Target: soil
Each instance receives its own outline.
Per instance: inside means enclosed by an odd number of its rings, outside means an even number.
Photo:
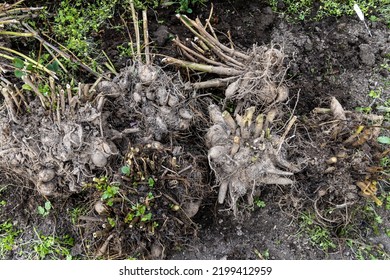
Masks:
[[[117,240],[110,246],[113,253],[108,258],[136,257],[140,258],[191,259],[356,259],[362,247],[350,246],[349,239],[379,250],[369,252],[376,258],[387,258],[390,254],[390,239],[384,229],[390,229],[390,212],[383,207],[377,207],[370,199],[360,195],[356,181],[378,181],[378,197],[388,195],[390,188],[389,179],[367,169],[378,164],[377,155],[384,152],[383,145],[378,145],[374,138],[376,131],[370,130],[370,139],[356,145],[344,143],[359,125],[371,122],[355,112],[355,107],[365,107],[374,102],[368,95],[369,90],[382,89],[381,100],[390,99],[389,71],[379,66],[389,60],[390,46],[390,30],[381,22],[368,22],[373,37],[368,36],[364,24],[354,17],[327,18],[322,21],[293,23],[275,13],[261,1],[213,1],[211,22],[221,42],[229,44],[228,31],[237,49],[245,51],[256,45],[278,46],[285,54],[284,66],[288,68],[284,81],[289,89],[289,98],[280,105],[287,114],[281,114],[280,120],[286,123],[289,113],[298,116],[297,121],[284,146],[287,160],[301,168],[294,175],[294,185],[263,185],[258,187],[257,197],[265,202],[265,207],[248,206],[243,198],[238,200],[239,214],[234,215],[230,204],[218,204],[218,184],[207,160],[207,148],[200,144],[211,124],[207,119],[207,107],[211,101],[207,99],[199,103],[182,101],[177,109],[198,111],[191,117],[194,124],[183,131],[170,126],[169,114],[161,116],[165,126],[145,116],[149,111],[134,103],[133,99],[107,97],[108,114],[104,119],[105,135],[137,126],[145,118],[148,127],[155,130],[112,140],[118,151],[109,158],[109,168],[85,167],[88,172],[98,172],[94,175],[108,174],[117,177],[131,146],[141,149],[139,160],[133,160],[132,170],[148,173],[162,179],[157,182],[158,193],[165,197],[153,206],[153,214],[160,218],[159,223],[166,225],[155,235],[140,230],[136,232],[125,229],[115,232]],[[100,194],[90,189],[78,191],[59,190],[60,194],[52,201],[53,209],[46,218],[36,214],[37,207],[44,204],[46,198],[38,193],[33,183],[27,184],[22,174],[18,177],[0,174],[2,185],[0,199],[10,203],[0,208],[0,222],[11,219],[16,227],[23,229],[21,239],[26,241],[36,238],[36,231],[46,235],[72,235],[75,239],[72,255],[85,259],[87,251],[94,257],[98,256],[85,249],[86,242],[98,252],[107,237],[96,240],[88,237],[100,227],[95,222],[84,222],[82,230],[70,220],[72,208],[85,206],[85,216],[103,218],[92,209]],[[164,66],[161,60],[164,55],[181,58],[178,48],[173,48],[170,38],[174,35],[184,39],[193,36],[166,8],[149,12],[149,33],[154,43],[155,63],[161,71],[166,71],[168,79],[160,86],[177,80],[179,68]],[[191,165],[198,172],[182,173],[174,178],[160,172],[138,168],[142,161],[155,161],[166,167],[171,162],[174,156],[185,167]],[[107,43],[102,45],[118,69],[129,65],[119,57],[115,47],[124,41],[122,34],[109,33],[101,35]],[[333,97],[337,98],[347,116],[344,123],[335,128],[332,124],[334,115],[316,113],[316,108],[329,108]],[[308,229],[317,226],[329,231],[329,240],[336,246],[325,249],[315,242]],[[181,216],[171,212],[158,212],[158,208],[165,208],[175,200],[186,209]],[[199,17],[202,22],[209,18],[210,4],[195,8],[190,18]],[[28,249],[21,245],[6,256],[10,259],[27,258]],[[148,194],[147,189],[140,189],[136,195],[129,191],[124,194],[132,201],[142,201]],[[146,146],[153,132],[153,137],[165,147],[154,149]],[[363,211],[369,204],[382,219],[378,229],[371,210]],[[131,113],[120,111],[116,105],[119,101],[136,110]],[[112,209],[116,216],[125,219],[124,210],[118,206]],[[90,122],[90,135],[96,135],[100,125]],[[303,215],[313,215],[313,225],[304,224]],[[190,79],[207,79],[215,75],[192,75]],[[113,83],[123,82],[127,67]],[[212,89],[214,96],[224,95],[221,90]],[[7,119],[7,110],[0,110],[1,118]],[[132,77],[131,84],[129,92],[133,91],[136,78]],[[332,165],[326,162],[334,156],[338,161]],[[113,84],[109,84],[112,96],[116,94]],[[130,236],[132,231],[134,236],[123,242],[123,235]],[[32,177],[37,170],[33,169],[25,174]],[[389,127],[389,123],[383,121],[381,127]],[[175,132],[165,134],[164,127]],[[180,74],[187,80],[186,70]],[[353,230],[345,234],[349,225]],[[189,184],[177,185],[182,180]],[[134,255],[126,255],[131,249]],[[191,215],[191,206],[195,215]]]

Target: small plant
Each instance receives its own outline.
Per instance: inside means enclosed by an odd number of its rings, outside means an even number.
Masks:
[[[48,259],[46,258],[55,259],[64,259],[71,260],[72,256],[70,250],[74,245],[74,240],[71,236],[65,235],[61,237],[51,236],[46,236],[42,234],[38,234],[34,228],[34,230],[38,239],[33,241],[33,245],[32,246],[34,251],[37,255],[36,258],[41,259]]]
[[[111,227],[112,228],[114,228],[116,226],[116,222],[115,219],[114,219],[110,217],[108,217],[107,220]]]
[[[262,208],[264,208],[266,205],[266,203],[259,198],[255,198],[254,203],[257,207]]]
[[[370,226],[375,235],[379,235],[382,229],[381,226],[383,222],[383,220],[381,216],[375,211],[375,207],[370,204],[368,204],[364,206],[362,210],[364,215],[367,222]]]
[[[390,137],[385,136],[382,136],[378,137],[377,141],[382,144],[385,144],[390,145]]]
[[[148,212],[147,211],[147,207],[143,204],[137,203],[137,204],[132,206],[131,211],[126,217],[125,220],[125,222],[131,222],[135,219],[133,218],[139,217],[139,220],[142,222],[150,221],[152,217],[152,213]]]
[[[87,213],[87,208],[85,207],[76,207],[70,210],[69,209],[69,213],[71,220],[72,224],[75,225],[76,225],[80,216]]]
[[[38,212],[41,216],[45,217],[49,215],[50,211],[52,208],[51,202],[48,199],[44,204],[43,206],[38,206],[38,209],[37,207]]]
[[[362,243],[358,241],[349,239],[347,239],[346,243],[350,248],[358,260],[387,260],[390,258],[389,254],[384,251],[380,246],[371,244]]]
[[[134,205],[131,206],[131,210],[130,211],[125,218],[125,223],[129,223],[129,227],[133,227],[137,224],[141,229],[146,227],[148,228],[150,232],[154,233],[155,228],[158,227],[158,223],[155,221],[153,221],[153,215],[150,210],[150,206],[151,206],[155,198],[155,197],[152,192],[149,192],[145,198],[145,199],[140,200],[144,202],[139,202]]]
[[[312,243],[320,248],[325,252],[329,252],[329,249],[334,249],[336,248],[336,244],[332,241],[329,230],[315,223],[314,216],[313,214],[305,213],[303,213],[300,218],[301,220],[300,226],[303,231],[309,236]]]
[[[131,172],[131,170],[130,166],[126,165],[125,165],[121,167],[121,171],[123,175],[128,176],[130,176]]]
[[[104,176],[101,176],[103,177],[93,179],[94,184],[93,184],[95,188],[101,192],[101,200],[105,202],[108,206],[112,206],[113,205],[115,196],[119,193],[119,186],[118,184],[110,183],[108,181],[108,177]]]
[[[134,47],[131,42],[129,42],[121,45],[117,46],[117,49],[119,52],[120,57],[124,57],[126,58],[135,56],[134,55]]]
[[[13,225],[10,221],[6,221],[1,224],[0,225],[0,259],[4,259],[6,253],[12,250],[13,250],[15,243],[15,239],[21,232],[21,230],[16,230]]]
[[[390,210],[390,194],[387,194],[385,198],[385,208],[386,210]]]
[[[150,188],[154,188],[155,186],[155,181],[151,176],[148,180],[148,184]]]
[[[376,0],[361,1],[349,0],[342,1],[340,0],[323,0],[319,1],[309,0],[287,0],[283,1],[284,7],[282,10],[278,8],[279,1],[275,0],[269,0],[270,5],[274,11],[281,13],[285,13],[290,20],[305,20],[310,19],[319,20],[331,16],[354,15],[354,11],[353,6],[355,3],[358,4],[363,13],[366,14],[373,11],[378,11],[379,14],[385,9],[386,5],[382,1]],[[315,2],[320,3],[318,9],[314,9]]]
[[[260,252],[256,249],[254,249],[254,253],[257,255],[260,260],[268,260],[270,256],[269,251],[269,249],[267,249],[261,253],[262,252]]]

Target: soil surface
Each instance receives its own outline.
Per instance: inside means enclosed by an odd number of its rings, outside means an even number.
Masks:
[[[140,230],[125,242],[123,236],[132,234],[129,229],[122,229],[111,246],[113,253],[109,258],[134,257],[156,259],[331,259],[388,258],[390,254],[390,238],[386,232],[390,227],[390,213],[385,206],[379,207],[369,198],[361,196],[356,183],[360,181],[378,181],[378,196],[388,197],[390,186],[388,179],[367,168],[378,165],[377,155],[385,151],[373,138],[377,132],[370,130],[370,139],[355,145],[344,144],[360,123],[368,127],[373,123],[360,115],[354,108],[372,106],[371,114],[378,114],[374,103],[390,99],[390,71],[380,66],[389,62],[390,46],[390,31],[383,23],[368,22],[372,37],[367,32],[364,25],[355,17],[328,18],[320,22],[290,23],[260,1],[213,1],[213,12],[210,21],[222,43],[229,44],[228,31],[236,49],[248,51],[255,45],[277,46],[285,54],[284,65],[288,69],[285,75],[285,83],[289,89],[289,98],[280,105],[283,111],[280,118],[285,124],[291,115],[297,115],[297,120],[287,137],[284,147],[286,159],[299,167],[299,171],[294,173],[293,185],[263,185],[258,187],[255,198],[265,202],[265,206],[247,205],[244,199],[239,200],[239,214],[235,216],[230,204],[218,204],[218,184],[207,159],[207,150],[200,142],[205,136],[211,121],[202,122],[194,112],[191,117],[196,125],[189,126],[187,130],[165,135],[163,127],[152,136],[164,145],[163,149],[146,147],[148,133],[112,140],[119,150],[109,155],[110,168],[88,167],[88,172],[115,175],[123,164],[123,156],[131,159],[129,147],[140,147],[143,161],[154,161],[166,166],[174,157],[181,161],[181,166],[196,166],[199,173],[178,170],[177,177],[140,168],[141,172],[157,174],[161,180],[157,182],[158,191],[165,198],[153,206],[153,215],[159,216],[160,232],[156,234]],[[19,239],[26,241],[36,238],[36,233],[61,236],[68,234],[76,239],[71,254],[76,258],[85,258],[88,246],[99,250],[107,237],[92,239],[88,237],[100,227],[92,221],[84,221],[81,227],[70,220],[72,209],[85,206],[83,216],[102,218],[92,210],[100,194],[90,189],[65,195],[66,190],[59,190],[58,200],[52,200],[53,208],[47,216],[38,215],[36,209],[46,201],[45,197],[38,193],[33,183],[27,186],[24,180],[0,174],[3,185],[0,189],[0,199],[9,202],[0,208],[0,222],[12,220],[16,228],[24,229]],[[175,16],[163,9],[149,12],[149,33],[154,44],[153,53],[158,53],[153,62],[167,72],[168,83],[176,81],[179,69],[172,66],[166,67],[161,61],[164,56],[183,58],[171,41],[172,35],[185,39],[194,37]],[[134,129],[145,117],[147,126],[158,127],[158,123],[144,116],[151,111],[127,112],[117,110],[116,103],[120,101],[133,107],[135,101],[110,96],[105,106],[112,112],[104,118],[106,135],[129,127]],[[348,115],[334,137],[333,115],[317,113],[316,108],[330,108],[334,96]],[[102,45],[118,69],[129,64],[118,56],[116,46],[124,41],[121,37],[112,38],[113,34],[102,34],[107,43]],[[198,112],[201,117],[206,118],[209,99],[198,104],[189,102],[179,109]],[[29,258],[27,246],[19,245],[7,255],[8,260]],[[198,16],[202,22],[209,18],[210,7],[210,3],[193,9],[190,19]],[[176,216],[170,212],[158,213],[158,209],[174,204],[175,200],[185,208],[184,215]],[[141,189],[135,194],[129,191],[124,194],[132,201],[143,201],[148,194],[148,189]],[[118,206],[109,210],[118,217],[127,218],[122,207]],[[184,79],[214,78],[192,74],[185,77],[187,71],[179,70]],[[368,95],[369,91],[381,89],[381,98],[375,100]],[[177,181],[187,181],[194,189],[179,189]],[[380,131],[381,135],[389,135],[388,124],[385,119],[380,125],[388,129]],[[89,138],[100,127],[90,122]],[[326,230],[326,237],[319,241],[312,237]],[[135,248],[134,254],[125,256],[117,253]],[[212,89],[212,94],[219,97],[223,95],[223,90]],[[161,117],[169,129],[169,115]],[[136,170],[142,162],[134,160],[132,168]],[[7,110],[0,110],[1,118],[7,118]],[[326,163],[332,156],[338,159],[336,163]],[[379,215],[382,219],[378,225],[373,220]],[[113,82],[123,82],[123,75]],[[198,93],[207,95],[210,91],[205,90]],[[96,253],[91,257],[103,257]],[[195,215],[190,215],[193,206]],[[136,237],[141,233],[145,238]],[[311,217],[309,222],[303,217]]]

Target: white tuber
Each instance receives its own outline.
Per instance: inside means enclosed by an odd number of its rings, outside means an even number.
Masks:
[[[56,175],[54,170],[52,169],[47,168],[42,170],[38,173],[38,181],[40,181],[44,183],[51,181],[55,176]]]
[[[100,151],[98,150],[91,154],[91,159],[94,165],[101,168],[105,166],[106,166],[107,162],[108,162],[106,156]]]

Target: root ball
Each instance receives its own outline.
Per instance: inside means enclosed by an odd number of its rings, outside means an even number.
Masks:
[[[157,71],[152,66],[148,65],[141,65],[139,69],[139,78],[143,84],[148,85],[150,85],[157,77]]]
[[[229,114],[225,113],[222,115],[218,107],[213,105],[208,108],[214,124],[210,127],[205,137],[207,147],[209,148],[208,157],[211,168],[215,173],[220,185],[218,197],[218,202],[223,203],[228,193],[230,200],[230,204],[233,210],[235,216],[237,213],[237,202],[240,197],[247,196],[249,204],[253,202],[252,196],[256,186],[267,185],[290,185],[295,182],[286,176],[293,176],[292,165],[288,164],[273,144],[275,142],[279,143],[280,139],[277,135],[270,134],[267,139],[259,137],[263,130],[263,114],[260,114],[255,118],[256,107],[243,108],[245,111],[245,116],[235,115],[236,120],[228,118]],[[267,127],[273,122],[277,115],[277,109],[271,109],[267,115],[266,125]],[[241,127],[233,134],[230,130],[235,127]],[[277,166],[282,167],[287,170],[278,169]]]

